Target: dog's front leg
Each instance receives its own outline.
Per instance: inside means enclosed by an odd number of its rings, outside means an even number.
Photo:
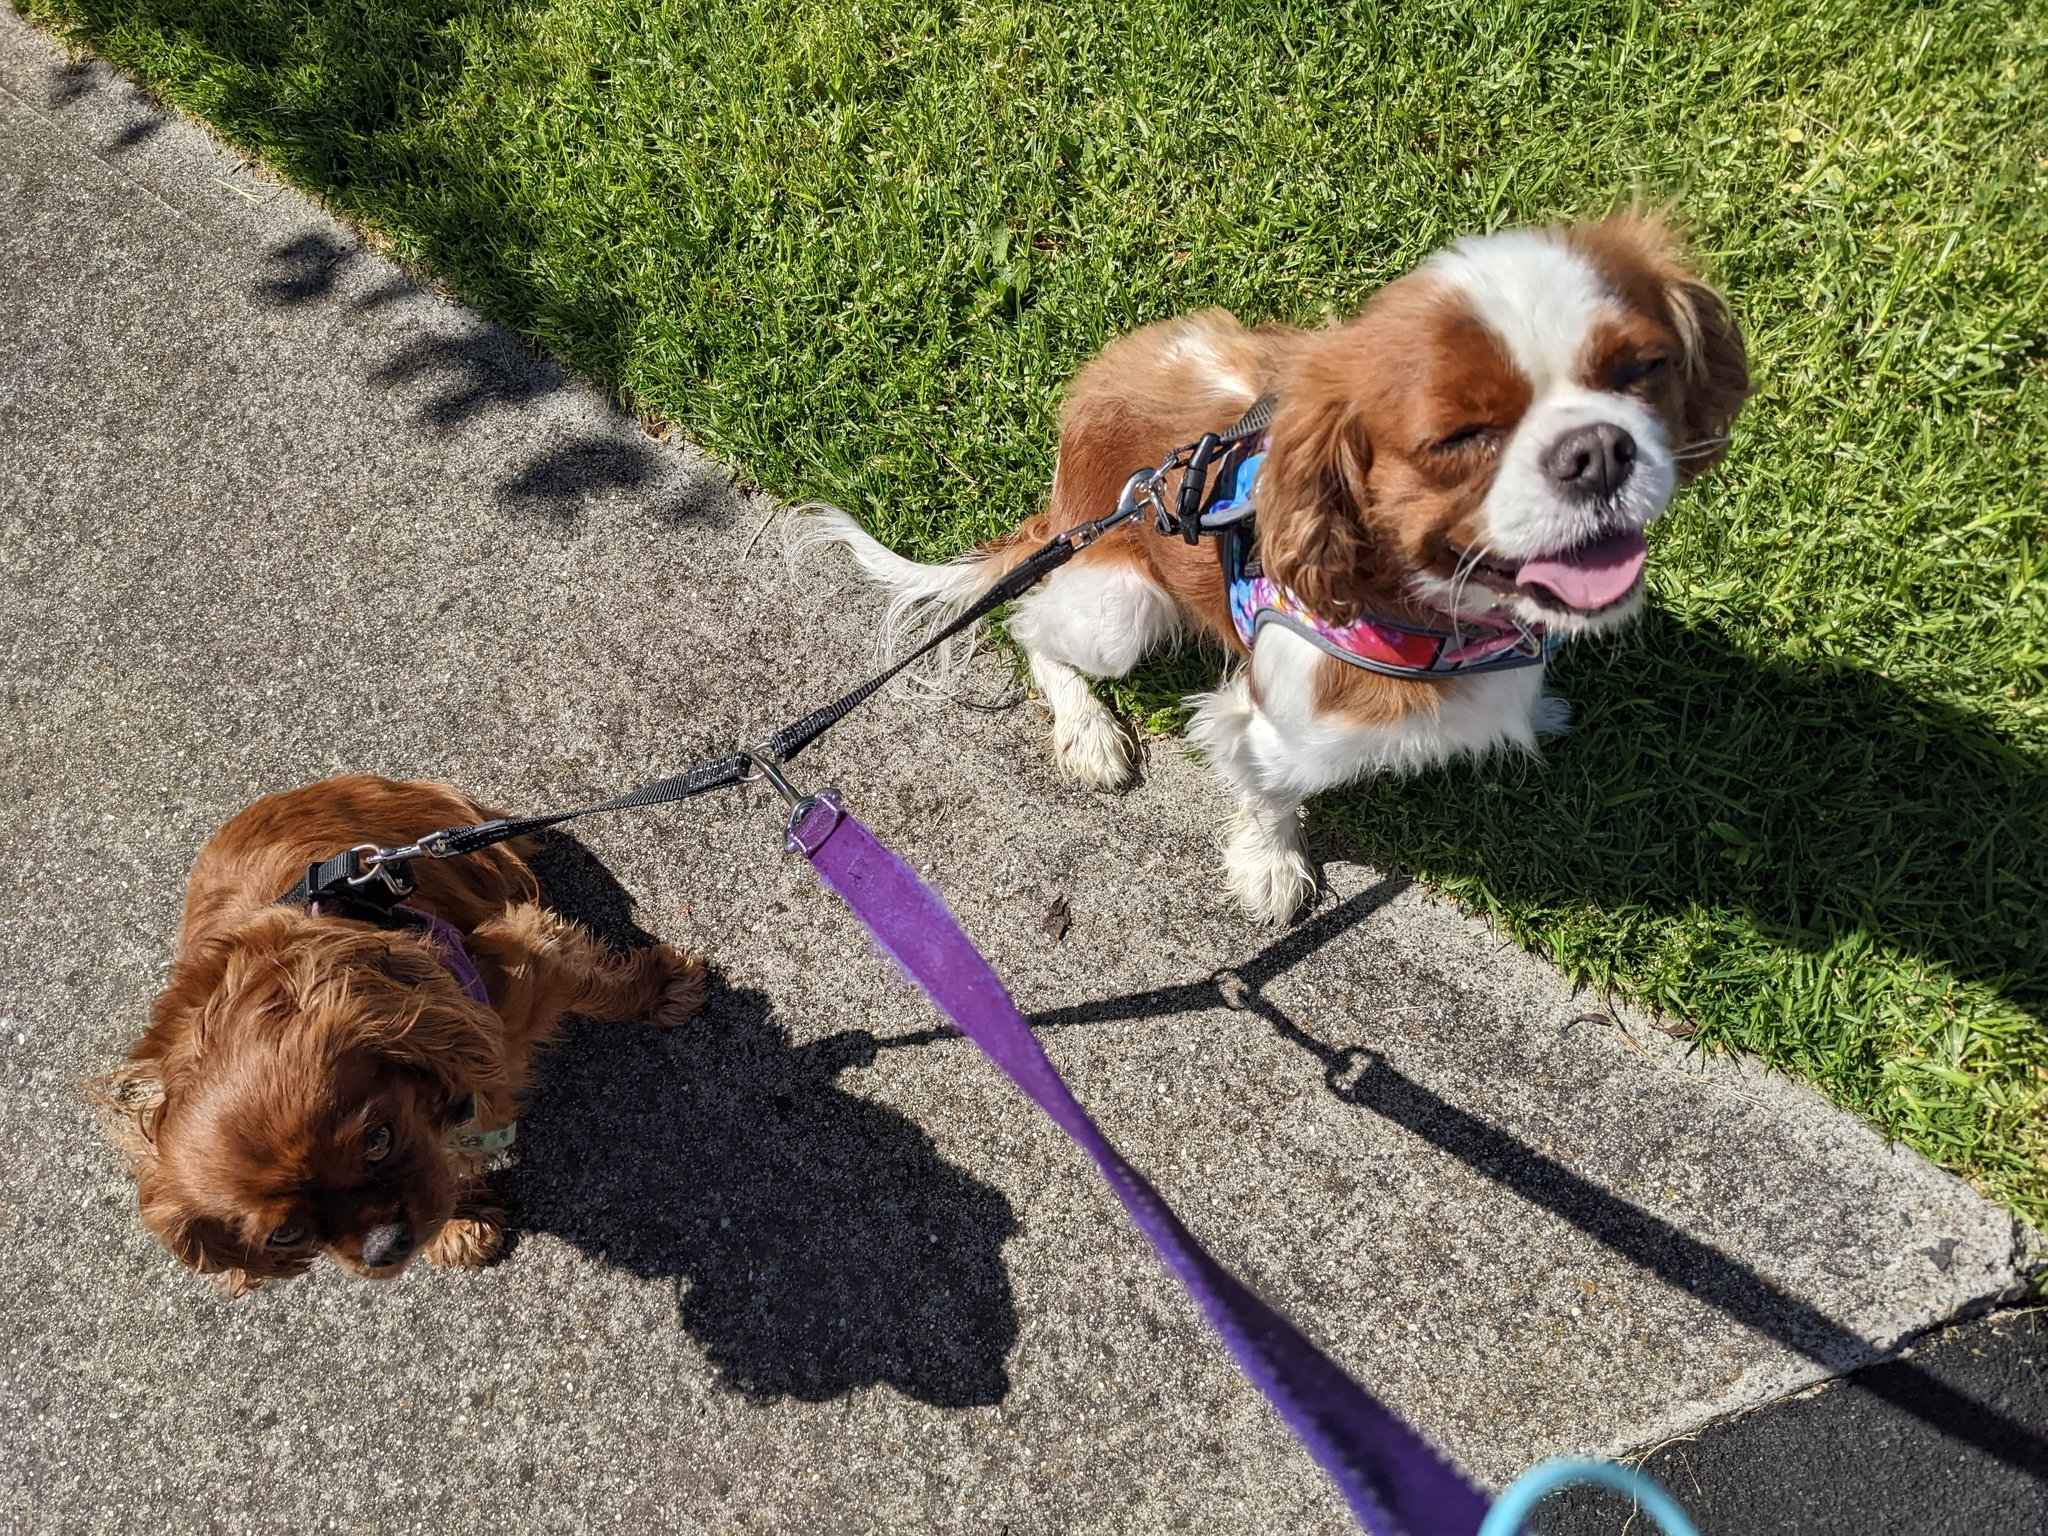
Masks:
[[[1271,761],[1280,746],[1276,730],[1253,697],[1249,673],[1240,670],[1215,692],[1197,697],[1188,733],[1235,792],[1240,806],[1231,824],[1224,853],[1226,887],[1247,915],[1262,922],[1284,922],[1315,894],[1316,871],[1307,856],[1302,821],[1303,795],[1277,786],[1285,783],[1284,764]]]
[[[427,1262],[438,1267],[475,1269],[487,1266],[502,1252],[505,1240],[507,1215],[504,1205],[479,1173],[465,1177],[458,1194],[455,1212],[421,1251]]]
[[[1090,690],[1086,677],[1119,678],[1126,676],[1147,652],[1171,638],[1179,626],[1171,596],[1139,569],[1121,561],[1084,557],[1055,572],[1042,587],[1020,601],[1010,631],[1026,651],[1037,690],[1053,715],[1054,760],[1065,778],[1089,788],[1113,792],[1127,787],[1135,775],[1135,746],[1128,731]]]
[[[1248,915],[1261,922],[1284,923],[1315,894],[1318,877],[1305,849],[1301,802],[1245,794],[1231,826],[1225,853],[1226,886]]]

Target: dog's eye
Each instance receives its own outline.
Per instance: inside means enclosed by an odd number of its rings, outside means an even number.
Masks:
[[[1498,438],[1494,428],[1484,423],[1475,423],[1462,428],[1430,445],[1433,452],[1444,454],[1452,454],[1479,448],[1490,448]]]
[[[1650,356],[1636,359],[1620,366],[1610,376],[1610,388],[1616,391],[1626,390],[1649,377],[1665,366],[1668,359],[1661,356]]]
[[[377,1125],[368,1133],[365,1140],[364,1153],[366,1161],[374,1163],[383,1160],[391,1151],[393,1140],[393,1134],[389,1123]]]
[[[285,1223],[274,1229],[268,1236],[266,1240],[268,1246],[275,1249],[284,1249],[298,1246],[305,1238],[305,1229],[302,1225],[294,1223]]]

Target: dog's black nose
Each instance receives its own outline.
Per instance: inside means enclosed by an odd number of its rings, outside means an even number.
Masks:
[[[365,1266],[373,1269],[389,1267],[403,1260],[409,1252],[413,1241],[413,1233],[409,1223],[398,1222],[376,1226],[364,1238],[361,1250],[361,1260]]]
[[[1551,481],[1567,494],[1586,499],[1611,496],[1628,480],[1638,456],[1635,441],[1626,430],[1612,423],[1602,422],[1577,427],[1558,436],[1545,455],[1543,466]]]

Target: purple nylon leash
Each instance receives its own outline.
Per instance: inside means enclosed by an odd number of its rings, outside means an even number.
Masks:
[[[1088,1154],[1138,1227],[1216,1328],[1240,1366],[1338,1486],[1362,1526],[1374,1536],[1475,1536],[1487,1511],[1487,1498],[1432,1447],[1203,1249],[1153,1187],[1122,1159],[1061,1079],[995,973],[935,893],[833,798],[805,799],[792,817],[788,844],[807,856],[823,883],[843,899],[886,951],[948,1017]]]

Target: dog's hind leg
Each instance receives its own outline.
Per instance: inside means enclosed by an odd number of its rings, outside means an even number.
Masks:
[[[518,969],[535,992],[527,1015],[543,1023],[535,1044],[552,1031],[563,1012],[605,1021],[646,1022],[659,1026],[680,1025],[696,1012],[706,996],[706,973],[702,959],[663,943],[618,953],[580,924],[534,904],[519,904],[476,929],[476,939],[498,949],[502,962]]]
[[[1133,739],[1089,688],[1086,677],[1115,678],[1127,675],[1145,653],[1175,635],[1179,621],[1172,598],[1143,571],[1121,559],[1084,557],[1054,572],[1041,587],[1020,600],[1010,631],[1025,650],[1036,687],[1053,714],[1053,749],[1058,768],[1068,778],[1091,789],[1114,790],[1127,786],[1133,777],[1135,755]]]
[[[645,1022],[662,1028],[685,1023],[701,1007],[707,992],[706,971],[702,958],[663,943],[618,954],[579,929],[578,935],[588,947],[578,958],[578,986],[570,1005],[571,1011],[596,1019],[625,1022]]]

